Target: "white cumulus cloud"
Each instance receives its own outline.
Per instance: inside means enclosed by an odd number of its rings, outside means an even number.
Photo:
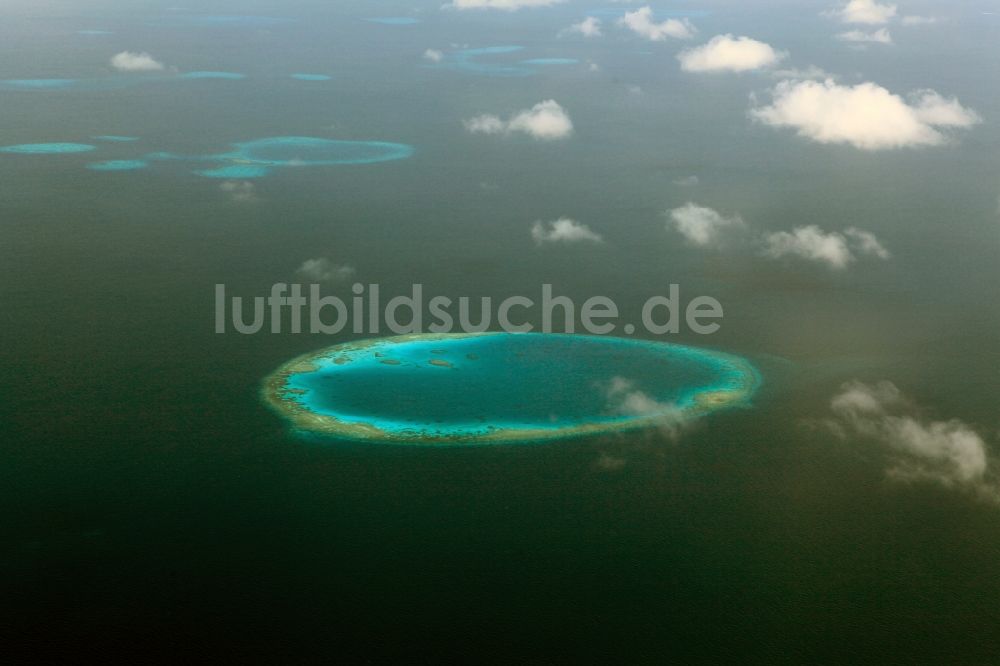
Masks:
[[[669,19],[658,23],[654,21],[651,7],[647,6],[625,13],[623,17],[619,19],[618,24],[647,39],[654,41],[663,41],[668,38],[687,39],[693,37],[695,30],[693,25],[686,19]]]
[[[979,115],[970,109],[963,107],[956,98],[947,99],[931,89],[925,89],[917,92],[914,96],[916,100],[916,115],[924,122],[934,126],[947,127],[967,128],[982,121]]]
[[[433,49],[426,49],[423,54],[423,58],[430,61],[435,63],[443,61],[444,56],[443,52],[439,50]]]
[[[743,230],[746,226],[742,218],[738,215],[727,217],[712,209],[690,202],[683,206],[673,209],[669,213],[673,227],[686,238],[690,244],[701,247],[709,247],[721,245],[727,234]]]
[[[351,266],[342,264],[338,264],[327,258],[315,258],[306,260],[297,270],[297,274],[307,279],[317,282],[341,282],[351,279],[356,273],[355,268]]]
[[[536,221],[531,230],[532,239],[539,245],[550,243],[577,243],[581,242],[596,243],[603,243],[602,236],[593,231],[588,226],[564,216],[556,220],[548,222]]]
[[[890,44],[894,43],[891,36],[887,28],[882,28],[871,32],[867,32],[860,30],[854,30],[840,33],[835,37],[839,40],[854,43],[869,43]]]
[[[880,4],[874,0],[850,0],[839,9],[828,13],[846,23],[867,24],[885,24],[896,15],[897,6],[893,4]]]
[[[166,68],[161,62],[154,59],[149,53],[143,52],[136,52],[124,51],[114,55],[110,60],[111,66],[120,71],[160,71]]]
[[[910,481],[932,481],[948,487],[966,489],[994,500],[998,498],[995,472],[983,437],[972,427],[957,419],[945,421],[928,419],[920,415],[919,411],[892,382],[884,381],[871,385],[856,381],[845,384],[831,402],[831,410],[836,418],[827,424],[842,438],[855,437],[876,442],[885,447],[889,460],[888,474],[891,479]]]
[[[862,254],[869,255],[885,260],[891,257],[890,253],[876,236],[871,232],[854,227],[850,227],[843,232],[851,241],[855,249]]]
[[[590,16],[577,23],[573,24],[564,30],[561,34],[578,34],[587,37],[599,37],[603,35],[602,31],[601,22],[597,17]]]
[[[466,128],[470,133],[495,134],[502,133],[507,131],[507,123],[495,115],[489,114],[485,114],[463,121]]]
[[[573,127],[571,119],[564,109],[555,100],[547,100],[534,105],[532,108],[515,113],[507,121],[493,114],[483,114],[463,122],[467,130],[472,133],[495,134],[506,134],[521,132],[539,140],[553,140],[564,139],[572,135]]]
[[[848,144],[863,150],[875,150],[940,145],[947,140],[941,128],[968,128],[981,121],[976,113],[960,104],[956,98],[947,99],[932,90],[916,91],[909,101],[870,81],[852,86],[836,84],[833,80],[820,81],[782,81],[772,90],[773,104],[750,110],[752,118],[770,126],[794,128],[798,135],[825,144]]]
[[[843,269],[856,260],[856,254],[869,255],[885,260],[891,255],[873,233],[852,227],[843,233],[835,232],[826,232],[815,225],[807,225],[796,228],[789,232],[785,231],[768,233],[763,236],[764,247],[763,252],[765,257],[776,259],[790,256],[825,264],[834,269]]]
[[[683,51],[677,56],[684,71],[697,72],[729,71],[740,72],[758,69],[772,66],[788,55],[774,50],[770,45],[744,36],[736,37],[730,34],[715,36],[706,44]]]

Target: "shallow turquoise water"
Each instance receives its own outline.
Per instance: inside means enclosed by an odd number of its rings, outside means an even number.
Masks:
[[[454,438],[470,440],[529,440],[648,425],[660,419],[675,423],[727,405],[746,404],[759,381],[755,371],[739,357],[681,345],[594,336],[496,333],[478,336],[422,336],[384,339],[357,346],[344,344],[307,357],[309,364],[278,372],[283,382],[277,396],[288,407],[337,421],[333,432],[322,419],[318,429],[349,437],[352,426],[372,427],[380,431],[373,439],[415,441]],[[706,407],[703,399],[709,393],[723,393],[727,399]],[[293,419],[297,425],[310,429],[309,419]]]
[[[233,179],[251,179],[264,177],[271,172],[267,167],[242,165],[232,165],[223,167],[194,171],[198,175],[210,178]]]

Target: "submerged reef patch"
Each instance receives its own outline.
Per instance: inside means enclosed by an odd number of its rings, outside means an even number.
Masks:
[[[245,74],[229,72],[215,71],[194,71],[179,75],[179,78],[189,80],[210,79],[239,80],[247,78]]]
[[[109,161],[96,162],[88,164],[86,168],[96,171],[125,171],[142,169],[148,167],[148,162],[141,160],[107,160]]]
[[[59,90],[73,87],[78,84],[78,80],[74,79],[52,78],[44,79],[12,79],[0,80],[0,89],[12,90],[43,91]]]
[[[446,53],[439,63],[425,66],[441,69],[446,69],[490,76],[510,77],[529,76],[536,72],[533,67],[516,63],[509,63],[483,62],[484,58],[504,55],[521,51],[524,47],[513,45],[462,49]]]
[[[417,445],[462,445],[524,443],[659,426],[675,428],[688,421],[725,408],[747,406],[760,383],[760,375],[747,360],[731,354],[674,344],[586,335],[485,333],[477,334],[424,334],[367,340],[337,345],[288,361],[264,381],[261,397],[301,433],[372,442]]]
[[[17,154],[36,155],[67,154],[89,152],[95,150],[96,146],[88,144],[72,143],[39,143],[35,144],[24,144],[0,147],[0,152]]]
[[[291,78],[302,81],[317,82],[332,80],[330,76],[322,74],[299,73],[295,73],[290,75]]]
[[[365,18],[364,21],[385,25],[400,26],[413,25],[422,22],[418,19],[410,17],[375,17],[373,18]]]
[[[558,57],[546,57],[496,62],[495,59],[522,51],[524,47],[515,45],[504,45],[475,48],[461,49],[443,54],[439,62],[424,66],[434,68],[454,70],[481,75],[503,77],[521,77],[536,74],[540,67],[552,65],[569,65],[578,63],[578,59]]]
[[[164,25],[192,25],[202,27],[229,27],[268,28],[297,23],[295,18],[252,15],[209,15],[187,14],[173,14],[150,22],[149,25],[159,26]]]

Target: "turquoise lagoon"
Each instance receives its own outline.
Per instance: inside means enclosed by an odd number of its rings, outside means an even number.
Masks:
[[[221,71],[194,71],[178,74],[123,74],[101,78],[79,79],[57,78],[27,79],[0,79],[0,90],[44,92],[67,91],[97,91],[116,90],[149,83],[196,81],[201,80],[224,80],[235,81],[247,78],[245,74]]]
[[[379,141],[334,140],[315,137],[282,137],[269,137],[231,145],[230,151],[203,155],[179,155],[162,151],[131,159],[114,159],[89,163],[86,168],[97,171],[126,171],[146,168],[151,161],[184,161],[210,163],[208,167],[194,171],[198,175],[210,178],[233,179],[263,178],[277,168],[295,168],[344,165],[359,165],[404,159],[413,155],[415,149],[407,144]],[[0,147],[0,153],[28,155],[48,155],[89,152],[96,149],[95,145],[75,143],[37,143]],[[106,135],[95,139],[115,143],[130,143],[133,137]]]
[[[183,157],[160,153],[149,157],[153,159],[186,159],[217,162],[220,166],[196,171],[199,175],[215,178],[257,178],[265,176],[274,168],[369,164],[408,158],[414,153],[413,147],[407,144],[378,141],[358,141],[336,140],[313,137],[270,137],[242,143],[233,144],[233,150],[225,153],[193,157]]]

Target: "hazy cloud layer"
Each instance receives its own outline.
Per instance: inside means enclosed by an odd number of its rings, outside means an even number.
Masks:
[[[554,100],[546,100],[535,105],[531,108],[516,113],[506,121],[495,115],[486,114],[464,121],[465,128],[471,133],[494,134],[507,134],[520,132],[542,141],[564,139],[572,135],[573,127],[571,119],[564,109]]]
[[[944,128],[969,128],[981,120],[975,112],[962,106],[955,98],[947,99],[932,90],[919,91],[911,95],[910,102],[871,81],[852,86],[836,84],[833,80],[820,81],[782,81],[772,90],[773,104],[751,109],[751,116],[764,124],[795,129],[798,135],[819,143],[832,144],[843,143],[865,150],[874,150],[941,145],[948,138],[940,131]]]
[[[744,36],[736,37],[730,34],[714,36],[708,43],[682,52],[677,56],[683,70],[690,72],[715,72],[720,71],[741,72],[773,66],[788,55],[776,51],[768,44]]]

